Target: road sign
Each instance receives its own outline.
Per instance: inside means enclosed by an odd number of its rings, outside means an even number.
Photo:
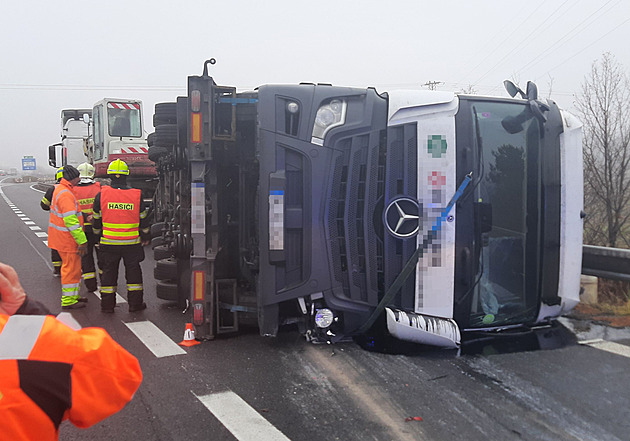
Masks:
[[[36,170],[36,159],[32,157],[26,157],[22,159],[22,170],[26,171],[27,170]]]

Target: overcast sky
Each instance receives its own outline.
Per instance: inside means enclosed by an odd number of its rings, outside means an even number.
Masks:
[[[469,0],[465,1],[387,0],[290,0],[181,0],[119,0],[70,2],[57,0],[1,0],[0,11],[0,166],[21,168],[20,158],[26,155],[36,156],[39,170],[54,172],[47,164],[47,146],[60,141],[60,111],[65,108],[88,108],[104,97],[142,99],[147,132],[152,132],[151,118],[155,102],[173,101],[185,92],[187,75],[201,75],[203,61],[214,56],[218,63],[210,70],[218,84],[247,90],[266,83],[322,82],[350,86],[375,86],[380,92],[404,88],[422,88],[427,82],[439,82],[439,90],[474,89],[477,93],[506,96],[501,83],[506,78],[517,79],[524,89],[527,79],[537,82],[541,96],[550,97],[569,110],[593,62],[609,51],[630,73],[630,2],[626,0]]]

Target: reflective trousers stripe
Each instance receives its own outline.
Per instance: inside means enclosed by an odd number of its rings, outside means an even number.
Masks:
[[[74,295],[62,295],[61,300],[62,307],[72,305],[78,302],[80,296],[81,295],[78,294]]]
[[[14,315],[10,316],[0,334],[0,360],[8,360],[10,359],[23,360],[28,358],[38,338],[44,323],[46,316],[24,315]]]
[[[83,273],[82,277],[86,280],[88,279],[92,279],[96,278],[96,273],[94,272],[86,272],[88,273]]]
[[[127,284],[127,290],[130,291],[142,291],[143,289],[143,284]]]
[[[111,293],[111,294],[116,293],[117,289],[117,286],[101,286],[100,291],[102,293],[108,294]]]

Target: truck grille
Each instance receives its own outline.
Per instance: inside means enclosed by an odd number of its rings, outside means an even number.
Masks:
[[[342,285],[346,297],[373,305],[378,301],[379,283],[382,279],[383,263],[382,244],[378,236],[382,234],[380,224],[375,225],[374,218],[377,204],[382,199],[383,189],[384,166],[381,159],[381,135],[378,131],[340,140],[335,147],[340,153],[334,158],[332,182],[328,210],[328,225],[331,254],[335,279]]]
[[[417,199],[418,193],[418,161],[417,128],[416,123],[402,125],[388,128],[387,158],[385,188],[385,207],[392,200],[398,196],[406,196]],[[385,290],[389,288],[417,247],[417,237],[412,237],[405,239],[396,238],[385,232],[384,239],[384,276]],[[413,310],[415,299],[415,274],[411,274],[392,303],[403,309]]]

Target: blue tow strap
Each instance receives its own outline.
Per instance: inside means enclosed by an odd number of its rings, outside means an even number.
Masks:
[[[472,179],[472,172],[467,174],[457,190],[443,210],[420,245],[409,259],[401,272],[396,278],[366,322],[356,332],[360,334],[364,333],[371,327],[378,317],[400,289],[415,268],[419,260],[437,235],[453,206],[461,196]]]

